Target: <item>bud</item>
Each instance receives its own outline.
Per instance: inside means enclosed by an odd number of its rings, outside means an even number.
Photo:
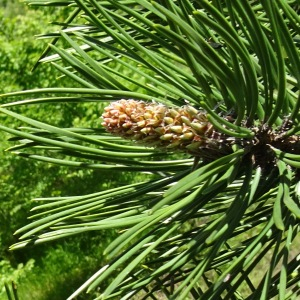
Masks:
[[[104,110],[102,117],[103,121],[102,124],[108,132],[124,138],[134,140],[147,146],[154,146],[166,149],[186,151],[191,154],[203,156],[206,152],[207,157],[214,153],[228,151],[230,148],[228,144],[224,145],[224,141],[227,137],[216,131],[211,123],[207,119],[205,112],[196,110],[194,107],[188,105],[181,107],[175,107],[169,108],[164,105],[152,102],[148,102],[133,100],[122,100],[110,103]]]

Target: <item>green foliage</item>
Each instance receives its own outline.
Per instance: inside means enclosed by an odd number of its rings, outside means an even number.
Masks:
[[[105,253],[110,261],[100,269],[68,298],[73,299],[84,291],[92,292],[101,287],[98,299],[121,298],[155,299],[164,296],[168,299],[280,299],[296,299],[300,292],[297,253],[300,215],[299,188],[300,147],[299,143],[300,73],[299,49],[295,41],[299,34],[298,5],[296,1],[168,1],[103,1],[89,0],[41,1],[29,0],[30,5],[69,6],[70,14],[59,32],[45,34],[45,38],[56,37],[44,53],[41,62],[50,63],[77,86],[34,89],[7,94],[6,97],[18,97],[0,108],[3,114],[23,125],[19,128],[1,124],[0,129],[14,136],[15,145],[9,149],[21,157],[71,167],[102,172],[146,172],[150,175],[135,183],[83,191],[77,195],[37,198],[38,204],[32,211],[31,222],[17,231],[20,241],[12,246],[14,250],[80,234],[114,228],[119,229],[121,234],[106,248]],[[160,102],[172,106],[180,106],[188,102],[197,109],[205,110],[214,130],[230,137],[215,143],[229,143],[232,149],[231,153],[210,160],[177,156],[164,149],[145,148],[108,134],[95,123],[88,128],[76,127],[68,128],[16,111],[23,106],[35,107],[59,103],[82,105],[89,101],[98,109],[100,103],[121,98]],[[257,272],[262,262],[269,259],[269,267],[262,273]],[[133,73],[139,76],[127,76]]]
[[[113,233],[97,236],[89,235],[94,244],[85,242],[86,246],[93,248],[97,245],[98,252],[94,254],[94,261],[90,263],[84,260],[91,255],[90,251],[77,249],[77,245],[82,244],[86,237],[80,236],[74,239],[71,244],[64,244],[61,249],[56,246],[35,248],[24,252],[12,252],[8,251],[9,246],[17,240],[13,233],[27,221],[27,213],[33,205],[30,199],[47,195],[60,196],[85,193],[103,188],[103,176],[110,179],[110,183],[104,186],[114,185],[114,182],[127,181],[125,173],[122,180],[117,174],[104,173],[97,170],[84,170],[74,169],[70,170],[62,166],[34,163],[23,159],[15,155],[8,155],[3,152],[11,145],[6,140],[8,135],[1,131],[1,147],[0,186],[1,190],[0,199],[0,262],[1,266],[0,299],[6,299],[4,287],[4,281],[10,284],[12,280],[16,283],[21,299],[47,299],[55,299],[72,292],[74,288],[70,283],[70,289],[63,288],[59,289],[62,281],[71,281],[76,286],[87,273],[95,270],[94,264],[101,259],[101,249],[98,245],[109,237],[113,238]],[[38,66],[39,71],[32,72],[31,70],[45,47],[45,42],[35,40],[33,36],[40,32],[41,27],[48,28],[50,20],[54,15],[58,20],[64,17],[64,11],[49,9],[46,13],[38,10],[29,10],[25,6],[11,3],[4,9],[0,9],[1,34],[0,39],[0,93],[22,89],[35,88],[40,85],[49,86],[70,84],[68,78],[58,78],[61,74],[48,64]],[[99,108],[86,103],[80,107],[75,105],[58,103],[54,105],[46,105],[42,107],[19,107],[17,111],[47,122],[64,127],[69,127],[74,125],[89,126],[96,123]],[[13,123],[16,127],[21,124],[1,115],[1,124],[9,126]],[[68,257],[72,257],[73,261],[83,259],[71,272],[71,261],[67,264]],[[55,254],[67,263],[57,265]],[[34,295],[28,293],[27,289],[34,291]],[[44,284],[40,283],[42,277]],[[65,267],[64,271],[59,267]]]
[[[46,300],[55,299],[66,299],[82,281],[87,279],[97,270],[97,266],[103,259],[101,252],[103,248],[113,236],[113,234],[89,234],[89,235],[78,237],[74,240],[66,240],[61,246],[60,244],[40,252],[43,256],[40,258],[36,257],[35,267],[30,272],[26,272],[26,277],[18,277],[18,284],[17,288],[20,299],[42,299]],[[83,297],[79,299],[92,299],[92,295],[90,298]]]
[[[38,82],[44,81],[47,86],[54,81],[55,74],[49,71],[50,66],[43,66],[41,69],[41,74],[33,73],[31,71],[34,61],[38,59],[39,54],[45,46],[32,38],[41,29],[39,29],[42,24],[41,21],[43,21],[45,26],[47,21],[41,12],[29,11],[26,14],[9,17],[7,11],[1,10],[0,14],[1,26],[1,32],[0,39],[1,47],[0,52],[1,56],[0,60],[1,76],[0,74],[1,86],[1,93],[7,92],[13,90],[33,88],[37,87]],[[43,78],[39,78],[45,74],[49,74]],[[52,78],[47,78],[48,76],[52,76]],[[36,18],[33,16],[40,16]]]
[[[7,282],[11,282],[17,279],[20,280],[24,279],[28,273],[29,274],[31,272],[34,266],[34,261],[35,260],[31,259],[24,266],[22,263],[18,264],[17,268],[13,268],[8,261],[4,260],[3,259],[0,263],[0,270],[2,275],[1,278],[0,282],[1,286],[1,291],[0,295],[5,293],[5,285]]]

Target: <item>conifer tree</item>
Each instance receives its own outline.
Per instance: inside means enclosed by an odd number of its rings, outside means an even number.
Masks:
[[[84,292],[95,292],[97,299],[210,299],[297,299],[300,293],[299,278],[299,251],[300,187],[299,178],[300,158],[299,125],[300,113],[299,3],[295,0],[221,1],[165,0],[157,1],[105,0],[27,0],[31,6],[63,6],[71,11],[65,22],[59,22],[60,30],[42,35],[51,41],[38,63],[50,63],[64,75],[74,79],[74,87],[36,89],[7,94],[12,100],[0,108],[0,112],[27,125],[19,128],[0,126],[1,130],[11,133],[17,143],[8,150],[29,159],[74,167],[149,174],[144,181],[116,187],[93,194],[39,199],[29,223],[17,231],[20,241],[11,248],[16,249],[90,231],[115,228],[120,230],[120,235],[106,250],[109,263],[103,266],[70,296],[69,300]],[[99,123],[87,128],[61,128],[19,114],[13,109],[20,105],[39,105],[62,102],[82,105],[89,101],[99,106]],[[261,270],[262,264],[269,267]]]

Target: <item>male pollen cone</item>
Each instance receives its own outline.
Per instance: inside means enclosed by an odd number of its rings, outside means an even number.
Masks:
[[[153,102],[146,102],[129,99],[129,100],[122,99],[111,103],[104,110],[102,117],[103,121],[102,124],[108,132],[124,138],[136,141],[150,147],[156,147],[168,149],[184,151],[194,155],[201,155],[204,149],[211,149],[215,150],[222,148],[221,143],[220,134],[216,132],[212,125],[208,120],[205,113],[197,110],[193,107],[189,105],[178,107],[169,108],[165,105]]]

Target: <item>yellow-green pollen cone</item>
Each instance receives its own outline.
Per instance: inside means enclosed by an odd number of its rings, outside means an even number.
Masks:
[[[204,150],[209,151],[209,149],[218,152],[228,151],[228,145],[224,146],[224,141],[221,137],[222,135],[215,131],[214,127],[208,120],[205,113],[196,109],[189,105],[170,108],[160,103],[139,101],[130,99],[126,100],[122,99],[111,103],[104,110],[102,117],[103,121],[102,124],[108,132],[124,138],[136,141],[150,147],[156,147],[174,150],[179,150],[187,152],[194,155],[203,155]]]

